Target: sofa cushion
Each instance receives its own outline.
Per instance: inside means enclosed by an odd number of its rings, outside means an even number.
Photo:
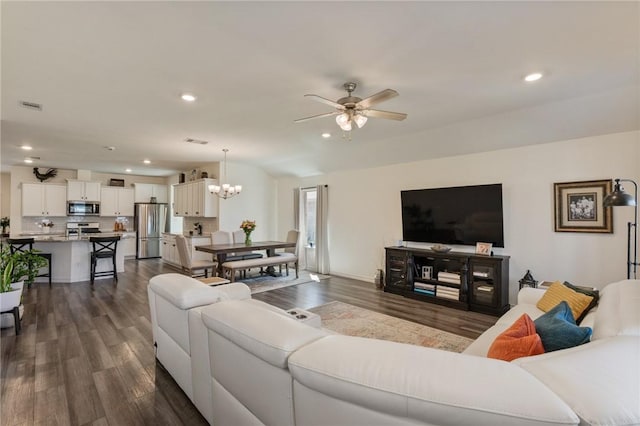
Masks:
[[[561,301],[557,306],[535,320],[535,328],[541,339],[546,352],[554,351],[568,348],[589,342],[592,332],[591,328],[587,327],[580,327],[575,324],[574,317],[569,305],[566,301]]]
[[[640,340],[637,336],[620,336],[594,341],[588,344],[561,351],[557,351],[538,356],[518,359],[513,362],[532,374],[545,384],[572,407],[582,420],[581,425],[640,425]]]
[[[624,280],[622,281],[610,284],[601,290],[600,295],[600,300],[595,319],[593,340],[620,335],[640,336],[640,280]]]
[[[289,359],[289,368],[295,380],[306,387],[322,394],[376,411],[410,419],[400,424],[419,422],[430,424],[578,424],[578,418],[564,402],[540,381],[512,363],[381,340],[335,335],[318,340],[294,352]]]
[[[562,284],[558,281],[555,281],[549,288],[538,302],[537,307],[543,311],[547,312],[563,301],[567,302],[570,307],[573,314],[574,320],[578,319],[591,303],[594,299],[594,297],[579,293]]]
[[[536,355],[544,353],[544,349],[540,337],[536,332],[535,326],[533,321],[527,314],[523,314],[506,330],[495,339],[488,351],[487,357],[509,361],[526,356]]]
[[[590,303],[576,320],[576,324],[580,325],[586,316],[591,310],[597,306],[599,299],[599,290],[590,288],[582,287],[575,286],[570,283],[566,281],[563,284],[567,287],[577,292],[594,298],[592,300]]]

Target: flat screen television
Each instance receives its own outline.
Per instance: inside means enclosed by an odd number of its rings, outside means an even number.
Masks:
[[[478,242],[492,243],[496,247],[504,247],[502,189],[502,184],[481,185],[401,191],[403,237],[404,241],[465,245],[474,245]]]

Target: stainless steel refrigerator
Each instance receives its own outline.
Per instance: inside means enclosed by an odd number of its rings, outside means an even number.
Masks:
[[[136,259],[156,258],[161,256],[160,250],[162,233],[168,231],[168,204],[164,203],[135,203],[135,215],[134,219],[136,235]]]

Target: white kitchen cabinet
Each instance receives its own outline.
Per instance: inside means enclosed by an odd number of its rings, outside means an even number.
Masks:
[[[101,183],[99,182],[86,181],[72,180],[68,180],[67,185],[67,190],[66,199],[69,201],[76,201],[101,202]]]
[[[216,195],[210,193],[208,189],[208,185],[216,184],[216,180],[212,179],[200,179],[200,180],[174,185],[173,184],[174,196],[174,215],[186,217],[217,217],[218,203],[218,199]]]
[[[161,256],[164,262],[171,264],[175,266],[181,267],[179,255],[175,239],[175,235],[167,234],[163,234],[161,244]]]
[[[67,189],[66,185],[34,183],[22,183],[22,216],[38,216],[61,217],[66,216],[66,195]]]
[[[133,189],[116,187],[104,187],[101,191],[101,216],[134,216],[134,193]]]
[[[155,197],[157,203],[168,203],[169,200],[168,195],[168,189],[167,185],[157,184],[138,183],[134,183],[135,197],[135,202],[147,203],[150,202],[151,198]]]

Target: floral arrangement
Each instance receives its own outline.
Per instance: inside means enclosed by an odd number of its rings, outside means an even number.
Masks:
[[[244,220],[239,227],[244,231],[245,235],[245,244],[247,245],[251,245],[251,238],[250,236],[252,231],[256,228],[256,224],[255,221]]]
[[[240,228],[244,230],[245,234],[250,234],[256,227],[256,225],[255,221],[254,221],[245,220],[241,223]]]

